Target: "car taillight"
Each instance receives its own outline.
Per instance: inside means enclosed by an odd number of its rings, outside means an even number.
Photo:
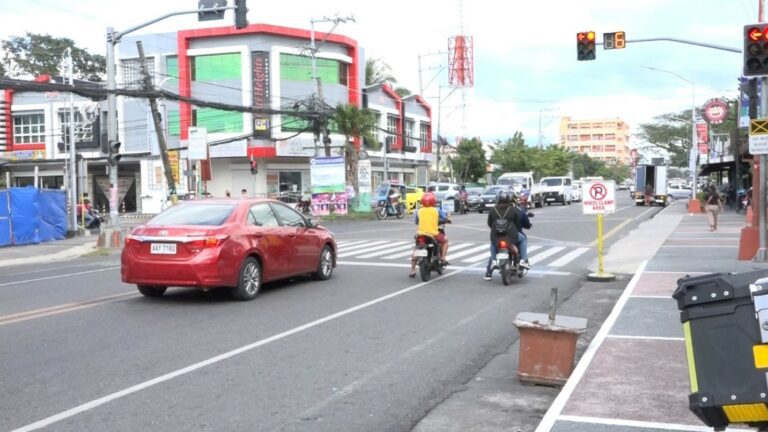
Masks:
[[[208,248],[212,248],[217,247],[224,243],[228,238],[228,236],[226,235],[220,234],[222,235],[210,236],[205,238],[205,247]]]
[[[506,249],[508,248],[508,244],[506,240],[500,240],[499,243],[499,249]]]
[[[125,236],[124,241],[124,247],[128,247],[134,245],[139,244],[140,242],[137,238],[129,234]]]

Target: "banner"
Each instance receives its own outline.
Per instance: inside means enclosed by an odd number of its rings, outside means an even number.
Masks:
[[[190,127],[188,131],[188,160],[208,160],[208,152],[207,129],[205,128]]]
[[[310,160],[310,171],[312,190],[312,212],[314,215],[347,214],[347,202],[345,168],[344,157],[318,157]]]
[[[253,101],[252,105],[255,110],[263,110],[270,107],[271,98],[270,91],[270,53],[265,51],[253,51],[252,56]],[[271,138],[270,116],[266,114],[258,113],[253,114],[253,123],[254,137],[259,138]]]
[[[696,126],[698,139],[698,152],[700,155],[704,155],[708,154],[708,125],[703,122],[698,122]]]

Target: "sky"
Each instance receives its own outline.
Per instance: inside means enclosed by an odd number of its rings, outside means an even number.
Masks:
[[[538,144],[540,124],[543,145],[559,141],[559,119],[564,116],[581,119],[622,117],[636,134],[641,123],[652,121],[654,116],[691,108],[693,94],[698,108],[713,97],[736,97],[742,61],[741,54],[670,42],[635,42],[631,40],[666,37],[690,40],[742,49],[742,26],[757,22],[758,0],[552,0],[548,1],[434,0],[373,2],[357,0],[300,0],[277,2],[247,1],[249,22],[309,28],[311,19],[352,15],[356,21],[339,25],[334,32],[356,39],[368,58],[377,58],[390,65],[399,85],[419,94],[420,74],[425,98],[433,106],[433,122],[450,142],[461,136],[479,136],[486,142],[511,137],[515,131],[522,131],[528,144]],[[0,40],[30,32],[72,38],[79,47],[104,55],[106,27],[122,31],[171,12],[197,9],[197,0],[71,0],[64,2],[52,0],[0,1]],[[452,92],[447,86],[448,38],[460,34],[474,37],[474,87]],[[576,33],[595,30],[601,42],[603,32],[625,31],[628,42],[624,50],[606,50],[598,46],[596,61],[576,61]],[[195,14],[168,18],[138,31],[132,35],[232,24],[234,19],[228,14],[223,21],[197,22]],[[316,23],[317,31],[329,31],[332,24]],[[642,144],[633,137],[633,146]]]

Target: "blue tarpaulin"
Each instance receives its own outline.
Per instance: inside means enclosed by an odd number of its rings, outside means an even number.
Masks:
[[[66,192],[58,190],[42,190],[30,187],[24,188],[14,188],[4,191],[0,191],[0,246],[34,244],[48,241],[64,239],[67,231]]]
[[[0,192],[0,247],[11,245],[10,205],[10,196],[8,191],[6,190]]]

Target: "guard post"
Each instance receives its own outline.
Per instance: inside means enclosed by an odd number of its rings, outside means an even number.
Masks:
[[[597,240],[598,264],[598,272],[589,274],[588,281],[607,282],[615,280],[615,275],[604,271],[603,262],[603,214],[613,214],[616,210],[616,205],[615,196],[616,186],[614,181],[599,180],[595,181],[585,182],[582,188],[585,192],[582,201],[582,212],[586,215],[597,215],[597,226],[598,236]]]

